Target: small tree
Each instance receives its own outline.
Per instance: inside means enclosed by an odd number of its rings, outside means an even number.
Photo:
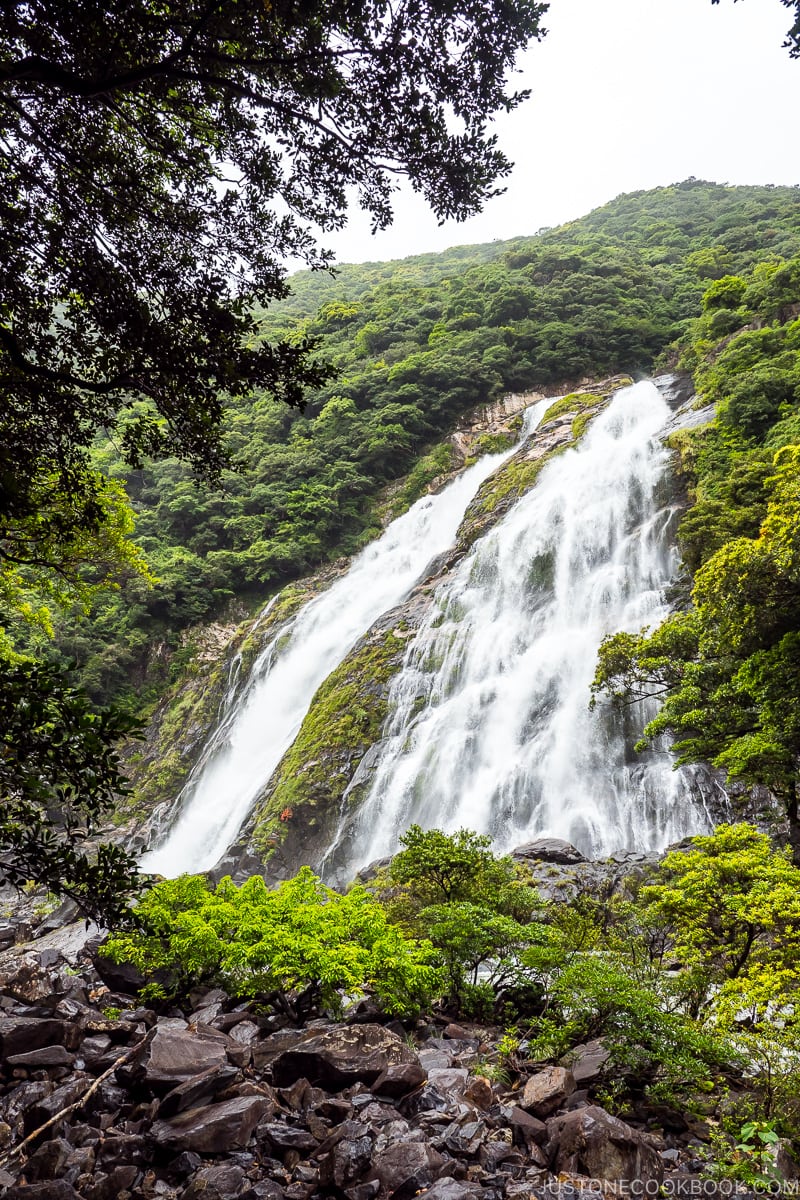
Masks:
[[[58,669],[27,661],[9,662],[0,655],[0,873],[18,887],[31,880],[75,901],[84,915],[110,927],[129,918],[128,899],[140,887],[136,861],[118,845],[99,843],[92,854],[87,850],[104,817],[112,812],[117,796],[127,790],[116,745],[121,738],[137,732],[140,722],[114,709],[96,709],[82,690],[72,687]]]
[[[787,851],[772,849],[768,837],[748,824],[720,826],[713,835],[693,839],[693,849],[669,853],[659,868],[657,882],[641,889],[639,899],[651,921],[673,929],[673,952],[683,966],[692,997],[690,1006],[695,1012],[713,1015],[716,1021],[729,1026],[746,1010],[755,1024],[771,1010],[797,995],[800,978],[800,871],[791,862]]]
[[[470,1009],[479,998],[482,1012],[508,987],[521,982],[519,955],[531,941],[535,930],[526,924],[540,901],[519,867],[508,857],[496,857],[491,850],[491,838],[463,829],[450,836],[439,829],[424,831],[414,824],[400,840],[404,848],[393,860],[389,872],[390,886],[385,889],[387,907],[393,919],[405,923],[439,949],[448,979],[448,1004],[456,1010]]]

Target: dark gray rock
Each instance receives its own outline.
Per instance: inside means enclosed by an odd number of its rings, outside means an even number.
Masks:
[[[575,1081],[570,1070],[564,1067],[550,1066],[532,1076],[527,1080],[519,1103],[523,1109],[541,1118],[555,1112],[568,1098],[575,1089]]]
[[[511,852],[511,857],[523,863],[531,860],[563,865],[569,865],[587,862],[586,858],[569,842],[556,838],[540,838],[517,847]]]
[[[159,1107],[159,1118],[166,1119],[186,1109],[200,1106],[203,1102],[212,1098],[229,1086],[240,1076],[240,1070],[224,1061],[208,1068],[174,1088],[164,1096]]]
[[[64,1138],[56,1137],[44,1142],[31,1156],[25,1166],[24,1174],[27,1181],[31,1183],[43,1180],[53,1180],[61,1177],[65,1166],[73,1151],[71,1145]]]
[[[570,1069],[577,1087],[581,1088],[599,1078],[609,1058],[609,1052],[599,1038],[584,1044],[578,1045],[561,1058],[561,1063]]]
[[[423,1084],[427,1078],[427,1074],[418,1061],[391,1064],[379,1075],[372,1085],[372,1090],[375,1094],[393,1099],[398,1099],[408,1094]]]
[[[68,1052],[63,1046],[53,1045],[8,1056],[7,1063],[10,1068],[22,1067],[36,1070],[57,1067],[71,1067],[74,1062],[74,1055]]]
[[[599,1180],[616,1181],[661,1182],[664,1166],[661,1156],[642,1135],[598,1106],[588,1106],[551,1118],[547,1123],[549,1138],[547,1150],[552,1170],[556,1173],[563,1172],[586,1175]]]
[[[404,1190],[410,1197],[431,1185],[445,1169],[446,1161],[442,1155],[427,1143],[416,1141],[405,1141],[390,1146],[384,1151],[374,1156],[371,1173],[380,1181],[382,1192],[388,1196]]]
[[[319,1180],[321,1185],[328,1190],[332,1187],[342,1190],[360,1181],[370,1168],[372,1157],[373,1141],[365,1129],[361,1136],[341,1139],[321,1162]]]
[[[227,1062],[226,1037],[216,1031],[217,1036],[213,1038],[187,1030],[164,1028],[159,1024],[133,1061],[120,1069],[118,1074],[122,1082],[142,1082],[155,1090],[168,1090],[213,1067],[217,1067]]]
[[[368,1024],[353,1026],[339,1026],[306,1038],[279,1054],[272,1063],[273,1080],[277,1086],[287,1086],[300,1077],[329,1090],[335,1090],[359,1082],[371,1084],[393,1064],[417,1061],[415,1055],[397,1035],[379,1025]]]
[[[23,1054],[46,1047],[63,1044],[65,1027],[63,1021],[55,1018],[23,1016],[0,1016],[0,1058],[6,1060],[11,1056]]]
[[[84,1200],[82,1196],[66,1181],[53,1179],[29,1184],[14,1184],[3,1193],[4,1200]],[[87,1196],[85,1200],[94,1200]]]
[[[202,1153],[222,1153],[246,1146],[254,1130],[269,1108],[269,1102],[260,1096],[245,1096],[202,1107],[188,1110],[167,1121],[159,1120],[151,1128],[151,1136],[159,1147],[179,1153],[185,1150],[192,1150]]]

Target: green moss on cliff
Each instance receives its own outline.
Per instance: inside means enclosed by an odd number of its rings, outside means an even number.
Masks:
[[[541,427],[545,426],[551,421],[564,414],[582,413],[595,408],[603,402],[603,396],[597,393],[589,392],[575,392],[562,397],[553,403],[546,411],[541,422]]]
[[[376,632],[360,643],[319,688],[295,740],[278,767],[274,787],[258,812],[253,837],[254,843],[263,854],[290,835],[317,829],[322,821],[336,811],[354,771],[369,746],[379,739],[388,708],[388,684],[405,652],[406,640],[394,630]]]

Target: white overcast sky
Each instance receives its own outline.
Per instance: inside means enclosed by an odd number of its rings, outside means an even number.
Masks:
[[[517,86],[532,88],[531,99],[495,124],[504,150],[515,163],[506,194],[491,201],[482,214],[462,224],[449,222],[440,228],[422,200],[405,190],[397,196],[394,226],[379,235],[371,236],[368,220],[356,211],[345,231],[320,238],[342,262],[391,259],[466,244],[525,235],[575,218],[625,192],[670,184],[691,176],[733,184],[756,183],[794,184],[800,182],[800,60],[791,60],[781,45],[792,14],[776,0],[725,0],[713,7],[709,0],[553,0],[544,22],[549,34],[526,52]]]

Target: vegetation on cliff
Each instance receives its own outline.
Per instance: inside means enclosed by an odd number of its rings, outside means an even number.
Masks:
[[[342,267],[336,278],[303,272],[292,278],[293,294],[263,315],[258,338],[314,337],[337,372],[336,381],[311,394],[305,414],[295,413],[258,391],[229,405],[225,441],[239,469],[223,472],[220,490],[197,489],[188,468],[173,459],[129,469],[110,441],[97,449],[97,461],[107,474],[124,482],[137,514],[137,539],[158,581],[154,587],[129,575],[120,592],[96,605],[92,614],[59,621],[58,652],[78,661],[83,682],[99,700],[123,694],[153,696],[164,687],[171,659],[185,628],[219,614],[236,596],[255,606],[269,591],[342,553],[351,553],[377,532],[376,495],[386,483],[414,470],[426,448],[443,438],[466,410],[504,394],[616,371],[644,371],[697,313],[708,282],[753,265],[765,251],[787,257],[800,249],[800,194],[792,188],[735,188],[690,181],[673,187],[622,197],[578,222],[525,239],[422,256],[397,263]]]
[[[677,534],[686,562],[694,573],[690,608],[672,615],[658,630],[612,636],[603,644],[595,687],[623,705],[633,696],[657,692],[665,696],[661,711],[645,730],[646,737],[671,732],[680,763],[707,759],[747,785],[763,784],[784,802],[795,859],[800,862],[798,795],[800,750],[800,422],[800,259],[764,261],[742,276],[726,275],[707,288],[702,316],[691,325],[681,361],[694,371],[699,397],[718,406],[712,423],[682,433],[676,443],[692,502]]]

